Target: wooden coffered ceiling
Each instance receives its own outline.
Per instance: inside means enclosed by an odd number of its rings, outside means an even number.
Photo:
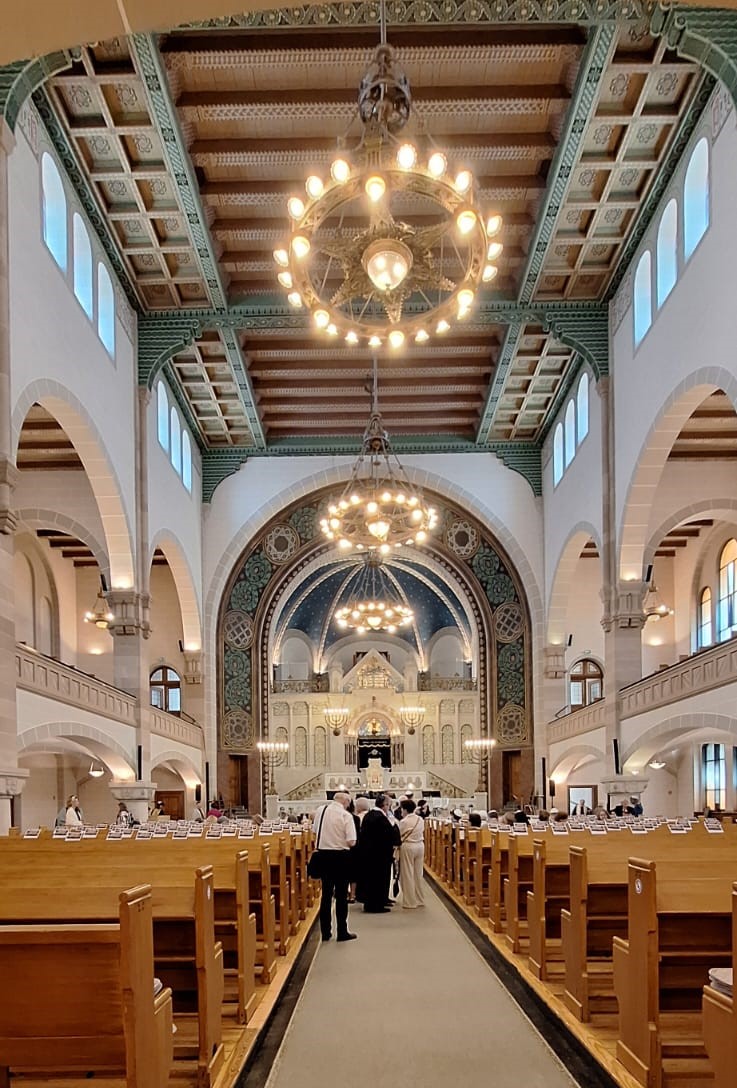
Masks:
[[[157,36],[120,37],[83,49],[72,66],[47,82],[44,91],[107,225],[141,312],[178,315],[188,310],[257,313],[259,320],[232,321],[225,331],[206,331],[171,362],[169,373],[180,389],[204,449],[266,450],[291,439],[329,448],[331,439],[360,436],[368,415],[368,354],[319,337],[305,323],[285,321],[286,300],[276,281],[272,252],[288,237],[287,197],[301,192],[308,173],[325,173],[342,136],[350,147],[360,132],[355,116],[357,88],[378,39],[377,25],[343,25],[349,10],[334,6],[325,20],[289,25],[296,11],[258,20],[176,30]],[[630,255],[643,215],[704,80],[698,66],[673,54],[639,22],[593,25],[471,24],[454,16],[447,24],[389,24],[389,39],[410,80],[415,114],[407,132],[423,146],[430,136],[452,162],[472,168],[483,207],[504,217],[499,275],[485,300],[519,306],[521,317],[504,325],[472,318],[443,339],[379,358],[379,400],[391,438],[482,447],[489,444],[539,445],[580,357],[523,308],[605,302]],[[402,214],[419,222],[427,209],[408,198]]]

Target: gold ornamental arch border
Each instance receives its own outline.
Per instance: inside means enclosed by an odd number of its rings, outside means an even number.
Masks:
[[[280,592],[318,556],[336,548],[325,541],[319,528],[319,518],[326,501],[336,490],[330,486],[286,506],[250,541],[235,564],[219,607],[217,635],[219,749],[226,754],[245,755],[255,750],[256,741],[267,735],[271,676],[268,658],[268,636]],[[532,666],[530,613],[522,581],[504,548],[484,524],[446,498],[428,491],[427,496],[439,513],[439,527],[423,551],[466,591],[479,634],[479,679],[481,736],[495,736],[501,748],[532,747]],[[448,691],[448,697],[462,696],[462,691]]]

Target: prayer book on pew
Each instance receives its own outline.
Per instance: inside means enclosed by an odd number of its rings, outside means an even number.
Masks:
[[[718,967],[709,969],[709,984],[717,991],[730,997],[733,996],[733,968],[720,968]]]

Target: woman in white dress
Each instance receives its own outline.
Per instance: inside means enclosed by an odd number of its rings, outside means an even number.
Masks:
[[[400,876],[403,908],[412,909],[424,906],[424,882],[423,873],[424,851],[424,819],[415,812],[416,806],[414,800],[404,799],[401,803],[402,816],[398,825],[401,837],[400,854]]]
[[[65,820],[66,826],[81,826],[83,822],[78,798],[74,794],[68,798],[67,802]]]

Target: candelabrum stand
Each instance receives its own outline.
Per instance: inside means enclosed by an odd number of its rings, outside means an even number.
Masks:
[[[425,708],[420,706],[403,706],[399,708],[399,714],[403,724],[407,730],[408,735],[414,735],[418,727],[421,726],[424,720]]]
[[[478,765],[479,772],[474,803],[476,807],[488,809],[488,785],[490,781],[490,770],[489,765],[492,752],[497,743],[495,738],[482,737],[466,740],[463,744],[471,762]]]
[[[331,729],[334,736],[339,736],[342,730],[348,722],[350,712],[348,708],[342,707],[334,707],[326,706],[323,711],[326,723]]]
[[[258,741],[257,746],[261,756],[264,778],[268,777],[268,788],[266,792],[266,818],[274,818],[277,814],[278,804],[278,795],[275,780],[275,769],[285,762],[289,747],[288,742],[264,741]]]

